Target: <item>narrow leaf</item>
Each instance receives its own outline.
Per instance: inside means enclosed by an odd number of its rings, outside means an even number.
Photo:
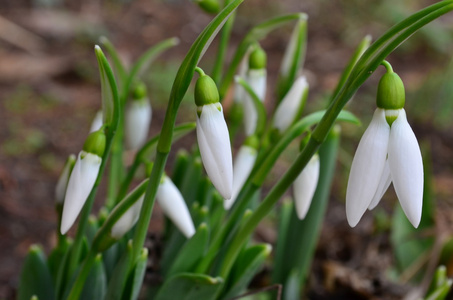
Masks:
[[[214,300],[218,291],[222,288],[223,283],[223,279],[219,277],[214,278],[206,275],[189,273],[182,273],[171,278],[166,281],[154,299],[157,300],[202,300]]]

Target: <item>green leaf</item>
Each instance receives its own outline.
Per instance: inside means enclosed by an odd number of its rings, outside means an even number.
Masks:
[[[126,251],[124,251],[123,255],[116,266],[114,270],[110,280],[108,284],[108,287],[106,295],[104,299],[107,300],[119,300],[122,298],[123,292],[125,288],[128,277],[129,271],[129,267],[131,263],[132,257],[132,241],[129,241],[127,247]]]
[[[225,289],[225,293],[222,299],[230,299],[233,297],[237,296],[241,293],[246,289],[250,282],[256,274],[261,268],[263,264],[270,254],[272,249],[271,245],[267,244],[262,244],[258,245],[255,245],[243,250],[239,255],[234,265],[231,273],[228,279],[227,287]]]
[[[122,85],[126,81],[127,73],[125,68],[114,45],[104,36],[100,36],[100,43],[105,47],[113,62],[113,65],[118,76],[118,81],[121,87]]]
[[[167,280],[159,291],[154,300],[202,300],[214,300],[215,296],[222,287],[223,283],[223,279],[219,277],[216,278],[201,274],[183,273],[175,276]]]
[[[300,13],[296,13],[277,17],[271,19],[257,25],[250,30],[238,46],[224,78],[221,84],[219,89],[220,99],[223,99],[233,79],[237,69],[247,51],[252,44],[264,38],[272,31],[284,25],[289,22],[300,19],[304,14]]]
[[[47,264],[51,274],[53,281],[54,285],[56,286],[57,279],[59,270],[61,265],[63,264],[64,258],[67,252],[69,251],[71,243],[68,239],[64,238],[60,244],[55,248],[52,251],[49,256],[47,260]]]
[[[46,259],[42,249],[37,245],[31,246],[28,254],[25,259],[20,278],[18,296],[18,300],[28,300],[35,295],[39,298],[49,300],[55,299],[55,293],[51,275],[46,263]]]
[[[165,275],[166,278],[169,278],[179,273],[188,272],[193,272],[197,263],[205,254],[207,249],[209,238],[209,231],[208,227],[206,223],[202,223],[197,229],[196,233],[188,240],[186,242],[177,255],[174,259],[173,263]]]
[[[81,294],[80,299],[92,300],[96,300],[103,299],[106,293],[107,281],[106,274],[104,268],[102,258],[100,254],[96,256],[94,263],[88,276],[85,282],[85,284]]]
[[[138,258],[135,266],[129,277],[125,288],[123,294],[122,300],[134,300],[138,298],[141,288],[146,269],[148,256],[148,250],[145,248],[143,248]]]
[[[283,273],[283,269],[284,263],[287,259],[285,251],[285,246],[287,242],[290,222],[294,207],[292,198],[286,198],[283,202],[280,209],[279,218],[278,232],[274,262],[273,266],[272,279],[273,283],[284,282],[284,278],[287,274]]]
[[[195,68],[216,35],[228,18],[243,1],[244,0],[233,0],[215,17],[199,36],[190,49],[179,69],[172,87],[169,103],[161,134],[163,138],[159,140],[158,148],[158,152],[163,153],[169,153],[171,146],[171,137],[178,108],[187,90],[194,75]]]
[[[307,34],[307,22],[308,16],[305,14],[301,14],[299,20],[294,28],[282,61],[276,89],[278,101],[282,100],[293,84],[296,78],[303,65],[304,59],[305,59]]]
[[[430,286],[427,292],[427,296],[424,300],[442,300],[446,298],[449,292],[452,285],[453,281],[447,277],[447,272],[446,267],[442,265],[438,267],[434,275]]]
[[[179,188],[177,189],[181,189],[181,188],[185,173],[185,171],[188,167],[189,163],[190,155],[185,149],[179,149],[176,155],[176,159],[174,163],[172,174],[172,180],[174,184]]]
[[[392,222],[391,241],[399,271],[403,272],[412,266],[416,265],[420,265],[420,261],[425,255],[431,251],[435,240],[435,236],[426,234],[435,228],[434,214],[435,200],[432,194],[432,176],[431,159],[428,151],[424,151],[424,187],[423,196],[422,217],[418,228],[414,228],[408,220],[399,204],[397,204],[393,215]],[[424,271],[420,268],[412,274],[404,275],[411,278],[416,282],[420,281],[423,277]]]

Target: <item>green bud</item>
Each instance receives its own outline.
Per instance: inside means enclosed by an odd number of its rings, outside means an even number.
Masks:
[[[200,8],[202,8],[205,12],[213,14],[217,14],[220,10],[220,6],[218,1],[216,0],[200,0],[196,2],[198,4]]]
[[[102,157],[104,153],[106,142],[106,137],[102,129],[91,133],[87,138],[84,144],[83,149],[85,152],[95,154],[98,156],[102,158]]]
[[[252,135],[248,137],[247,137],[245,141],[244,140],[244,145],[248,146],[255,149],[258,149],[259,145],[259,140],[257,136],[256,135]]]
[[[201,75],[196,83],[195,90],[195,102],[197,106],[201,106],[215,103],[219,102],[219,95],[217,87],[215,83],[212,78],[206,75]]]
[[[132,95],[134,100],[139,100],[147,97],[147,90],[146,86],[143,82],[139,81],[141,82],[136,83],[133,89],[133,91]]]
[[[383,75],[380,81],[378,86],[377,97],[376,103],[379,108],[386,109],[400,109],[404,107],[405,101],[405,92],[404,85],[400,77],[396,73],[389,71]]]
[[[249,69],[264,69],[266,68],[267,60],[267,56],[264,50],[260,47],[256,47],[252,52],[249,57]]]

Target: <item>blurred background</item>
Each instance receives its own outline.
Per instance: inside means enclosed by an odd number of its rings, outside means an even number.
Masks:
[[[146,75],[153,112],[151,136],[160,131],[170,89],[178,67],[192,43],[212,17],[188,0],[0,0],[0,299],[14,299],[23,258],[31,244],[40,243],[48,250],[55,244],[56,214],[54,208],[54,187],[68,155],[80,151],[96,112],[101,107],[99,75],[93,49],[100,36],[106,36],[116,46],[125,64],[132,62],[151,46],[167,38],[178,37],[182,42],[161,56]],[[347,107],[359,117],[365,125],[359,128],[348,125],[342,127],[343,139],[331,198],[307,293],[314,299],[354,299],[400,299],[409,292],[415,275],[432,261],[446,263],[449,273],[453,275],[453,262],[447,249],[453,230],[453,63],[451,54],[453,47],[453,14],[449,13],[419,32],[387,58],[405,83],[407,115],[432,170],[432,226],[423,232],[421,238],[426,239],[429,250],[420,262],[420,267],[405,268],[392,246],[392,215],[397,201],[392,188],[385,196],[382,204],[372,213],[367,213],[360,224],[352,230],[345,220],[344,201],[349,168],[360,137],[374,112],[377,83],[384,68],[377,69]],[[362,38],[369,33],[375,39],[397,22],[433,2],[423,0],[375,1],[353,0],[307,0],[246,0],[239,8],[228,54],[229,59],[237,45],[251,27],[271,17],[287,13],[304,12],[308,14],[308,44],[304,70],[311,84],[307,112],[324,108],[348,59]],[[269,88],[266,103],[269,112],[274,106],[274,86],[281,61],[292,27],[288,26],[271,33],[261,44],[268,55]],[[278,219],[276,215],[258,229],[257,239],[275,243],[276,231],[272,221]],[[180,121],[195,120],[195,107],[189,90],[179,115]],[[297,147],[286,152],[287,159],[280,162],[269,179],[269,183],[288,167]],[[216,39],[200,65],[209,73],[215,55]],[[180,147],[190,148],[195,139],[192,135],[178,143],[173,152]],[[151,232],[158,233],[160,221],[152,219]],[[265,285],[258,277],[253,283],[258,287]]]

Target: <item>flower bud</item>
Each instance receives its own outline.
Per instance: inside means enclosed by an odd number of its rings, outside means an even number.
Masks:
[[[318,183],[320,165],[319,158],[318,154],[315,154],[308,163],[307,165],[295,180],[293,185],[295,202],[296,211],[297,215],[300,220],[304,219],[308,211]]]

